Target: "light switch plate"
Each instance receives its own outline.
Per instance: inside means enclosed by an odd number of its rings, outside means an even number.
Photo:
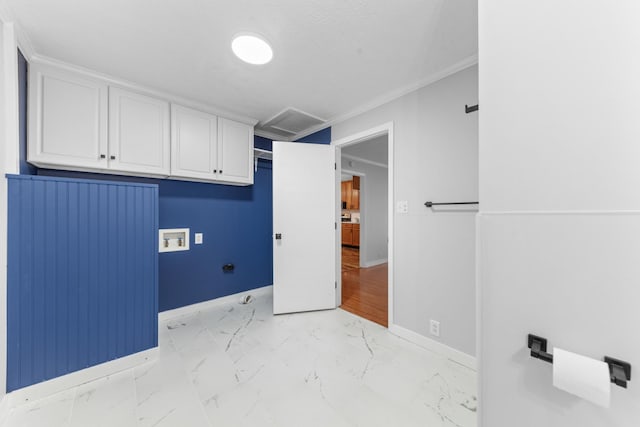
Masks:
[[[397,202],[396,211],[398,213],[408,213],[409,211],[408,201],[399,201]]]
[[[203,233],[195,233],[194,238],[194,243],[197,244],[203,244]]]

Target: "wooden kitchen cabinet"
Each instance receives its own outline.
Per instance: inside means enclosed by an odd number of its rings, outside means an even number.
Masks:
[[[351,182],[349,181],[345,181],[341,182],[341,200],[344,204],[343,205],[345,209],[350,209],[351,203]]]
[[[351,223],[342,223],[342,245],[351,245],[353,240],[353,228]]]
[[[359,247],[360,237],[360,224],[354,223],[342,223],[342,245],[353,246]]]
[[[352,224],[353,228],[352,235],[352,246],[360,247],[360,224]]]
[[[359,210],[360,208],[360,197],[359,190],[353,189],[352,188],[351,195],[351,208],[349,209],[355,210]]]
[[[351,210],[359,210],[360,206],[360,196],[359,194],[360,178],[355,176],[353,181],[345,181],[341,182],[341,201],[346,203],[346,209]],[[357,177],[357,185],[358,189],[354,189],[354,185]]]
[[[355,190],[360,190],[360,177],[358,176],[353,176],[352,181],[352,189]]]

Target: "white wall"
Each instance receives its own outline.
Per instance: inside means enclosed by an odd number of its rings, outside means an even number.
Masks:
[[[394,263],[394,324],[428,337],[429,318],[441,321],[441,337],[435,339],[446,345],[470,355],[475,355],[475,209],[459,211],[444,210],[434,211],[423,206],[425,201],[475,201],[478,196],[478,114],[465,114],[464,105],[477,103],[477,67],[474,66],[363,114],[332,126],[332,139],[337,140],[392,121],[394,126],[394,196],[396,201],[405,200],[409,202],[409,214],[395,214],[393,255]]]
[[[365,176],[361,179],[360,202],[361,210],[360,220],[361,224],[360,261],[362,267],[367,267],[387,261],[388,255],[388,170],[389,169],[342,157],[342,169],[361,173]]]
[[[633,379],[627,390],[613,386],[611,409],[603,409],[552,387],[552,365],[530,358],[525,344],[528,332],[548,337],[549,344],[599,359],[606,355],[630,361],[635,369],[640,367],[640,285],[640,121],[637,114],[640,95],[640,2],[634,0],[555,1],[517,2],[510,0],[480,1],[480,181],[481,213],[478,218],[479,239],[480,417],[482,427],[542,426],[553,427],[628,427],[640,425],[640,390],[638,379]]]

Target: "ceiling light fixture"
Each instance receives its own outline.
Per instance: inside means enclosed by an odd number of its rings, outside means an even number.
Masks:
[[[243,33],[235,36],[231,44],[231,48],[236,56],[245,62],[256,65],[262,65],[270,62],[273,57],[273,51],[270,45],[262,38],[254,34]]]

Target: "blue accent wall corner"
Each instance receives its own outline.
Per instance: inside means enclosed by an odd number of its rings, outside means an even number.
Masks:
[[[296,142],[310,143],[323,144],[329,145],[331,142],[331,127],[326,127],[328,128],[323,129],[312,134],[306,136],[295,141]]]

